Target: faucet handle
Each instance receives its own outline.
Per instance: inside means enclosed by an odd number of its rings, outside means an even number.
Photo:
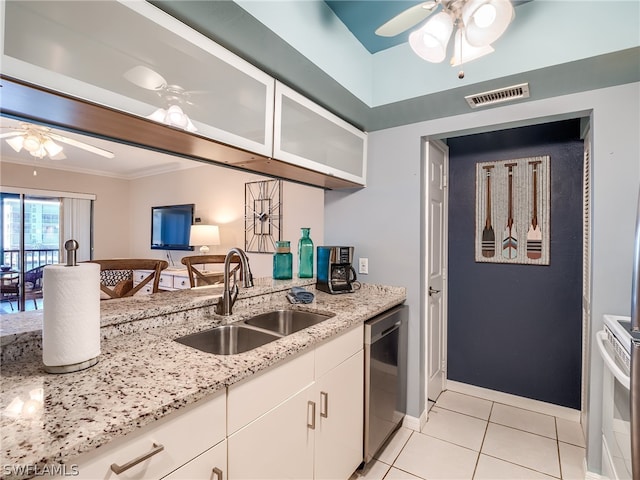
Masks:
[[[233,289],[233,293],[231,294],[230,301],[230,306],[233,306],[237,298],[239,292],[239,288],[237,284],[234,284]]]

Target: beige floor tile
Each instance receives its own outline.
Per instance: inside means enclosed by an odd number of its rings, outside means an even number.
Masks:
[[[515,429],[492,423],[489,424],[482,448],[482,453],[556,477],[560,477],[560,471],[557,441],[546,437]]]
[[[440,395],[436,404],[439,407],[487,420],[490,414],[492,405],[493,402],[483,399],[447,390]]]
[[[582,447],[586,446],[583,432],[580,423],[560,418],[556,418],[557,432],[559,441]]]
[[[560,460],[563,480],[584,480],[586,473],[584,458],[585,460],[585,448],[580,447],[561,442],[559,442],[559,446]]]
[[[384,480],[422,480],[421,478],[396,468],[391,468],[387,474],[384,478]]]
[[[365,469],[356,472],[351,476],[349,480],[383,480],[385,476],[391,467],[389,465],[382,462],[374,459],[367,465]]]
[[[471,480],[478,455],[478,452],[416,432],[409,439],[393,466],[404,471],[425,479],[434,480],[444,479],[457,480]]]
[[[393,435],[391,439],[387,443],[375,456],[375,458],[391,466],[403,448],[414,431],[405,427],[400,427]]]
[[[467,415],[440,408],[436,406],[429,412],[428,419],[422,430],[422,433],[434,437],[477,451],[479,451],[483,440],[487,425],[487,421]]]
[[[474,480],[551,480],[555,478],[539,472],[495,458],[481,454],[476,469],[474,476]]]
[[[503,404],[496,403],[493,407],[489,421],[498,424],[522,430],[551,438],[556,439],[556,434],[555,417]]]

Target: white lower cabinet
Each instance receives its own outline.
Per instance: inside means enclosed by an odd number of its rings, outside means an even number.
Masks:
[[[200,455],[164,478],[166,480],[227,480],[227,441],[225,440]]]
[[[80,456],[72,463],[77,465],[78,475],[73,478],[80,479],[155,479],[163,478],[199,455],[224,441],[226,434],[226,394],[222,391],[209,398],[203,400],[103,446],[94,451]],[[209,475],[203,478],[211,479],[211,469]]]
[[[318,402],[318,420],[316,424],[314,468],[316,480],[347,480],[363,460],[363,383],[363,351],[361,350],[318,380],[315,385]]]
[[[314,432],[307,424],[312,422],[311,409],[308,400],[311,395],[312,386],[294,396],[232,435],[228,439],[228,464],[229,480],[254,480],[313,479],[314,442]]]
[[[363,372],[362,327],[360,326],[319,346],[314,353],[314,362],[309,362],[309,353],[297,357],[284,364],[239,384],[236,393],[234,386],[229,388],[228,405],[229,412],[236,410],[234,403],[242,405],[250,401],[261,403],[259,392],[267,385],[280,392],[294,390],[288,398],[233,433],[229,424],[228,453],[228,480],[283,479],[347,480],[363,460]],[[316,377],[308,386],[295,391],[295,385],[301,384],[299,379],[315,373]],[[281,374],[281,367],[290,373],[284,378]]]

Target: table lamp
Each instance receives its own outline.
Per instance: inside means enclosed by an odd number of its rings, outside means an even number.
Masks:
[[[209,252],[209,245],[220,245],[219,227],[216,225],[195,224],[191,226],[189,244],[192,246],[200,246],[200,254],[205,255]]]

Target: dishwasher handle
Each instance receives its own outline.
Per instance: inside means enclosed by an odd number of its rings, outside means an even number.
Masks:
[[[406,317],[406,305],[400,305],[370,320],[365,323],[365,335],[364,342],[366,346],[374,343],[380,339],[392,333],[396,330],[401,327],[403,321]]]

